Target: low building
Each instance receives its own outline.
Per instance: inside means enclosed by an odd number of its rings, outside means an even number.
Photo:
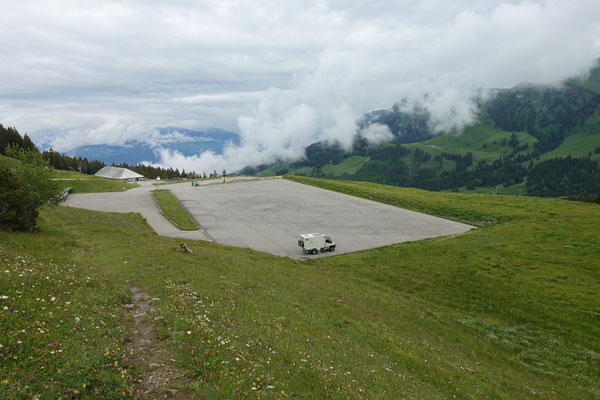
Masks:
[[[147,180],[144,176],[125,168],[109,166],[105,166],[94,175],[97,176],[110,179],[126,181],[132,181]]]

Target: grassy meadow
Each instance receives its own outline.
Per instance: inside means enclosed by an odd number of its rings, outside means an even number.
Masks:
[[[177,385],[200,399],[233,398],[295,399],[554,398],[594,399],[600,397],[600,226],[600,205],[538,198],[452,193],[438,193],[366,183],[296,178],[292,180],[472,224],[480,228],[465,234],[393,245],[371,250],[302,261],[205,242],[186,242],[193,254],[176,251],[182,240],[158,237],[138,214],[105,213],[62,207],[42,211],[40,218],[41,232],[34,234],[0,233],[0,258],[3,262],[0,281],[0,392],[9,398],[106,398],[131,398],[140,372],[125,351],[131,324],[122,306],[130,302],[128,285],[135,284],[154,298],[152,315],[160,348],[170,352],[184,379]]]
[[[196,231],[198,228],[188,213],[174,196],[170,190],[166,189],[157,189],[152,191],[152,193],[161,212],[164,216],[180,230],[189,231]]]
[[[71,187],[70,193],[89,193],[112,192],[120,191],[138,187],[139,185],[131,183],[108,179],[92,175],[82,174],[78,172],[53,169],[54,178],[56,183],[62,188]],[[20,161],[10,157],[0,155],[0,164],[10,168],[16,168]]]
[[[72,187],[70,193],[89,193],[114,192],[140,187],[137,184],[108,179],[92,175],[82,174],[74,171],[54,170],[55,179],[62,188]]]
[[[483,123],[467,126],[461,132],[440,135],[423,142],[404,144],[403,146],[412,149],[419,149],[433,156],[446,152],[463,156],[470,152],[473,156],[474,162],[484,159],[491,161],[498,159],[505,153],[509,153],[513,149],[505,145],[502,147],[502,142],[508,141],[513,133],[504,131],[498,128],[492,127]],[[533,146],[536,141],[534,137],[525,132],[513,132],[518,140],[520,145],[528,145],[527,149],[520,152],[524,154],[533,150]]]
[[[326,176],[335,177],[341,177],[355,174],[363,165],[369,161],[369,157],[365,157],[354,155],[345,159],[338,164],[329,163],[324,165],[321,170]],[[287,170],[288,174],[299,175],[310,175],[312,171],[312,167],[301,167],[297,168],[287,163],[280,163],[268,167],[256,174],[256,176],[263,177],[278,175],[277,172]]]

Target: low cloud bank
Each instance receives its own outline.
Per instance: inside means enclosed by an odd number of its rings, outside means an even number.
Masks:
[[[303,158],[303,149],[311,143],[325,141],[350,148],[355,136],[360,133],[373,144],[390,139],[391,133],[382,125],[368,126],[361,133],[356,123],[365,111],[374,108],[386,108],[402,99],[406,112],[418,105],[430,113],[434,130],[441,133],[472,123],[476,110],[474,99],[487,96],[482,88],[512,87],[523,81],[554,85],[569,77],[582,74],[590,68],[600,51],[600,28],[595,18],[600,12],[600,3],[588,1],[565,2],[551,1],[530,2],[506,3],[480,10],[464,10],[434,26],[403,24],[396,26],[359,25],[338,43],[329,46],[320,54],[316,68],[312,73],[294,78],[292,88],[288,90],[271,89],[264,92],[251,113],[238,118],[242,146],[229,148],[221,155],[207,153],[185,160],[179,155],[165,153],[161,163],[168,165],[194,165],[196,170],[228,169],[233,170],[249,165],[258,165],[278,160],[291,161]]]
[[[390,138],[383,126],[359,128],[357,122],[367,110],[387,108],[400,101],[407,111],[418,105],[429,111],[434,130],[440,134],[472,122],[476,109],[472,98],[483,95],[480,88],[506,88],[524,81],[553,85],[570,76],[583,74],[600,54],[600,3],[596,0],[506,0],[500,4],[494,0],[421,1],[417,2],[310,0],[281,2],[276,0],[223,1],[196,3],[185,0],[142,2],[131,0],[80,4],[31,0],[7,4],[0,18],[5,35],[0,35],[0,44],[5,56],[0,61],[0,122],[29,133],[35,141],[65,152],[85,144],[121,144],[133,139],[154,145],[163,166],[196,171],[229,170],[281,160],[298,160],[308,144],[324,140],[348,149],[357,133],[374,143]],[[155,128],[167,126],[190,128],[213,126],[240,132],[241,145],[227,147],[221,156],[210,152],[188,157],[161,148],[162,138]]]

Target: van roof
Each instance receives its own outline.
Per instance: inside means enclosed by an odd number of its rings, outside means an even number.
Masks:
[[[310,233],[306,234],[302,234],[299,236],[305,239],[310,238],[323,236],[322,234],[318,233]]]

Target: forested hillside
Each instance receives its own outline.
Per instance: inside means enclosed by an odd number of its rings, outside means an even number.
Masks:
[[[261,175],[286,174],[367,181],[439,191],[465,191],[542,196],[562,196],[593,200],[600,190],[600,67],[595,67],[585,79],[572,79],[557,87],[522,84],[511,89],[497,90],[488,100],[479,102],[479,109],[476,121],[463,129],[440,134],[433,131],[428,113],[423,108],[407,112],[402,102],[389,109],[370,112],[358,123],[361,128],[376,123],[388,126],[393,135],[392,141],[373,146],[358,134],[351,151],[345,152],[335,144],[320,142],[308,146],[304,160],[293,163],[280,163],[249,168],[245,172]]]

